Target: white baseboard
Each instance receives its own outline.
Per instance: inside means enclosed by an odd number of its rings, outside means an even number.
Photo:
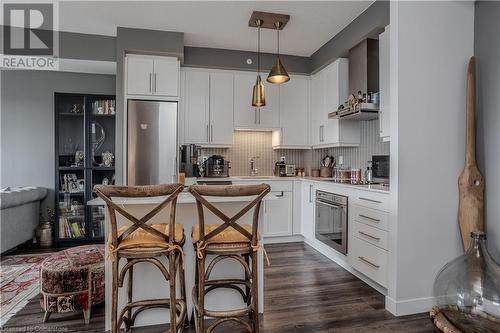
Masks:
[[[265,244],[275,244],[284,243],[299,242],[303,242],[305,238],[301,235],[294,235],[292,236],[280,236],[268,237],[264,237],[263,242]]]
[[[419,298],[404,300],[397,301],[388,296],[387,295],[385,301],[386,305],[386,309],[394,315],[397,316],[402,316],[414,314],[418,313],[429,312],[434,304],[434,298],[432,297]]]

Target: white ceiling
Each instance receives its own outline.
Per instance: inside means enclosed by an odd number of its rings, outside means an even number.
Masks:
[[[280,36],[281,53],[294,55],[309,56],[345,27],[371,5],[374,1],[212,1],[106,1],[60,1],[59,6],[59,30],[64,31],[116,36],[116,26],[185,32],[185,45],[192,46],[242,50],[256,50],[257,42],[257,30],[248,26],[248,21],[253,10],[288,14],[292,17]],[[261,35],[262,52],[276,52],[276,31],[263,29]]]

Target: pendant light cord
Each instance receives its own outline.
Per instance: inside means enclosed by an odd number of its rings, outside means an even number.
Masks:
[[[259,22],[260,24],[258,26],[258,75],[260,75],[260,35],[261,23]]]
[[[278,23],[277,28],[277,55],[279,58],[280,52],[280,43],[279,34],[280,36],[279,31],[280,23]]]

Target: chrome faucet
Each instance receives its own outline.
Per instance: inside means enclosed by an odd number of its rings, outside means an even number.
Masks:
[[[256,167],[256,159],[260,158],[258,157],[260,156],[255,156],[250,158],[250,176],[256,176],[258,173],[258,169]]]

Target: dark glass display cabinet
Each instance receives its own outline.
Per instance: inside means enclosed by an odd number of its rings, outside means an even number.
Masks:
[[[55,240],[58,245],[100,242],[104,241],[104,206],[87,206],[87,202],[96,196],[91,192],[95,184],[114,184],[115,178],[115,122],[116,105],[114,95],[100,95],[56,93],[54,99],[55,115],[55,202],[56,209]]]

